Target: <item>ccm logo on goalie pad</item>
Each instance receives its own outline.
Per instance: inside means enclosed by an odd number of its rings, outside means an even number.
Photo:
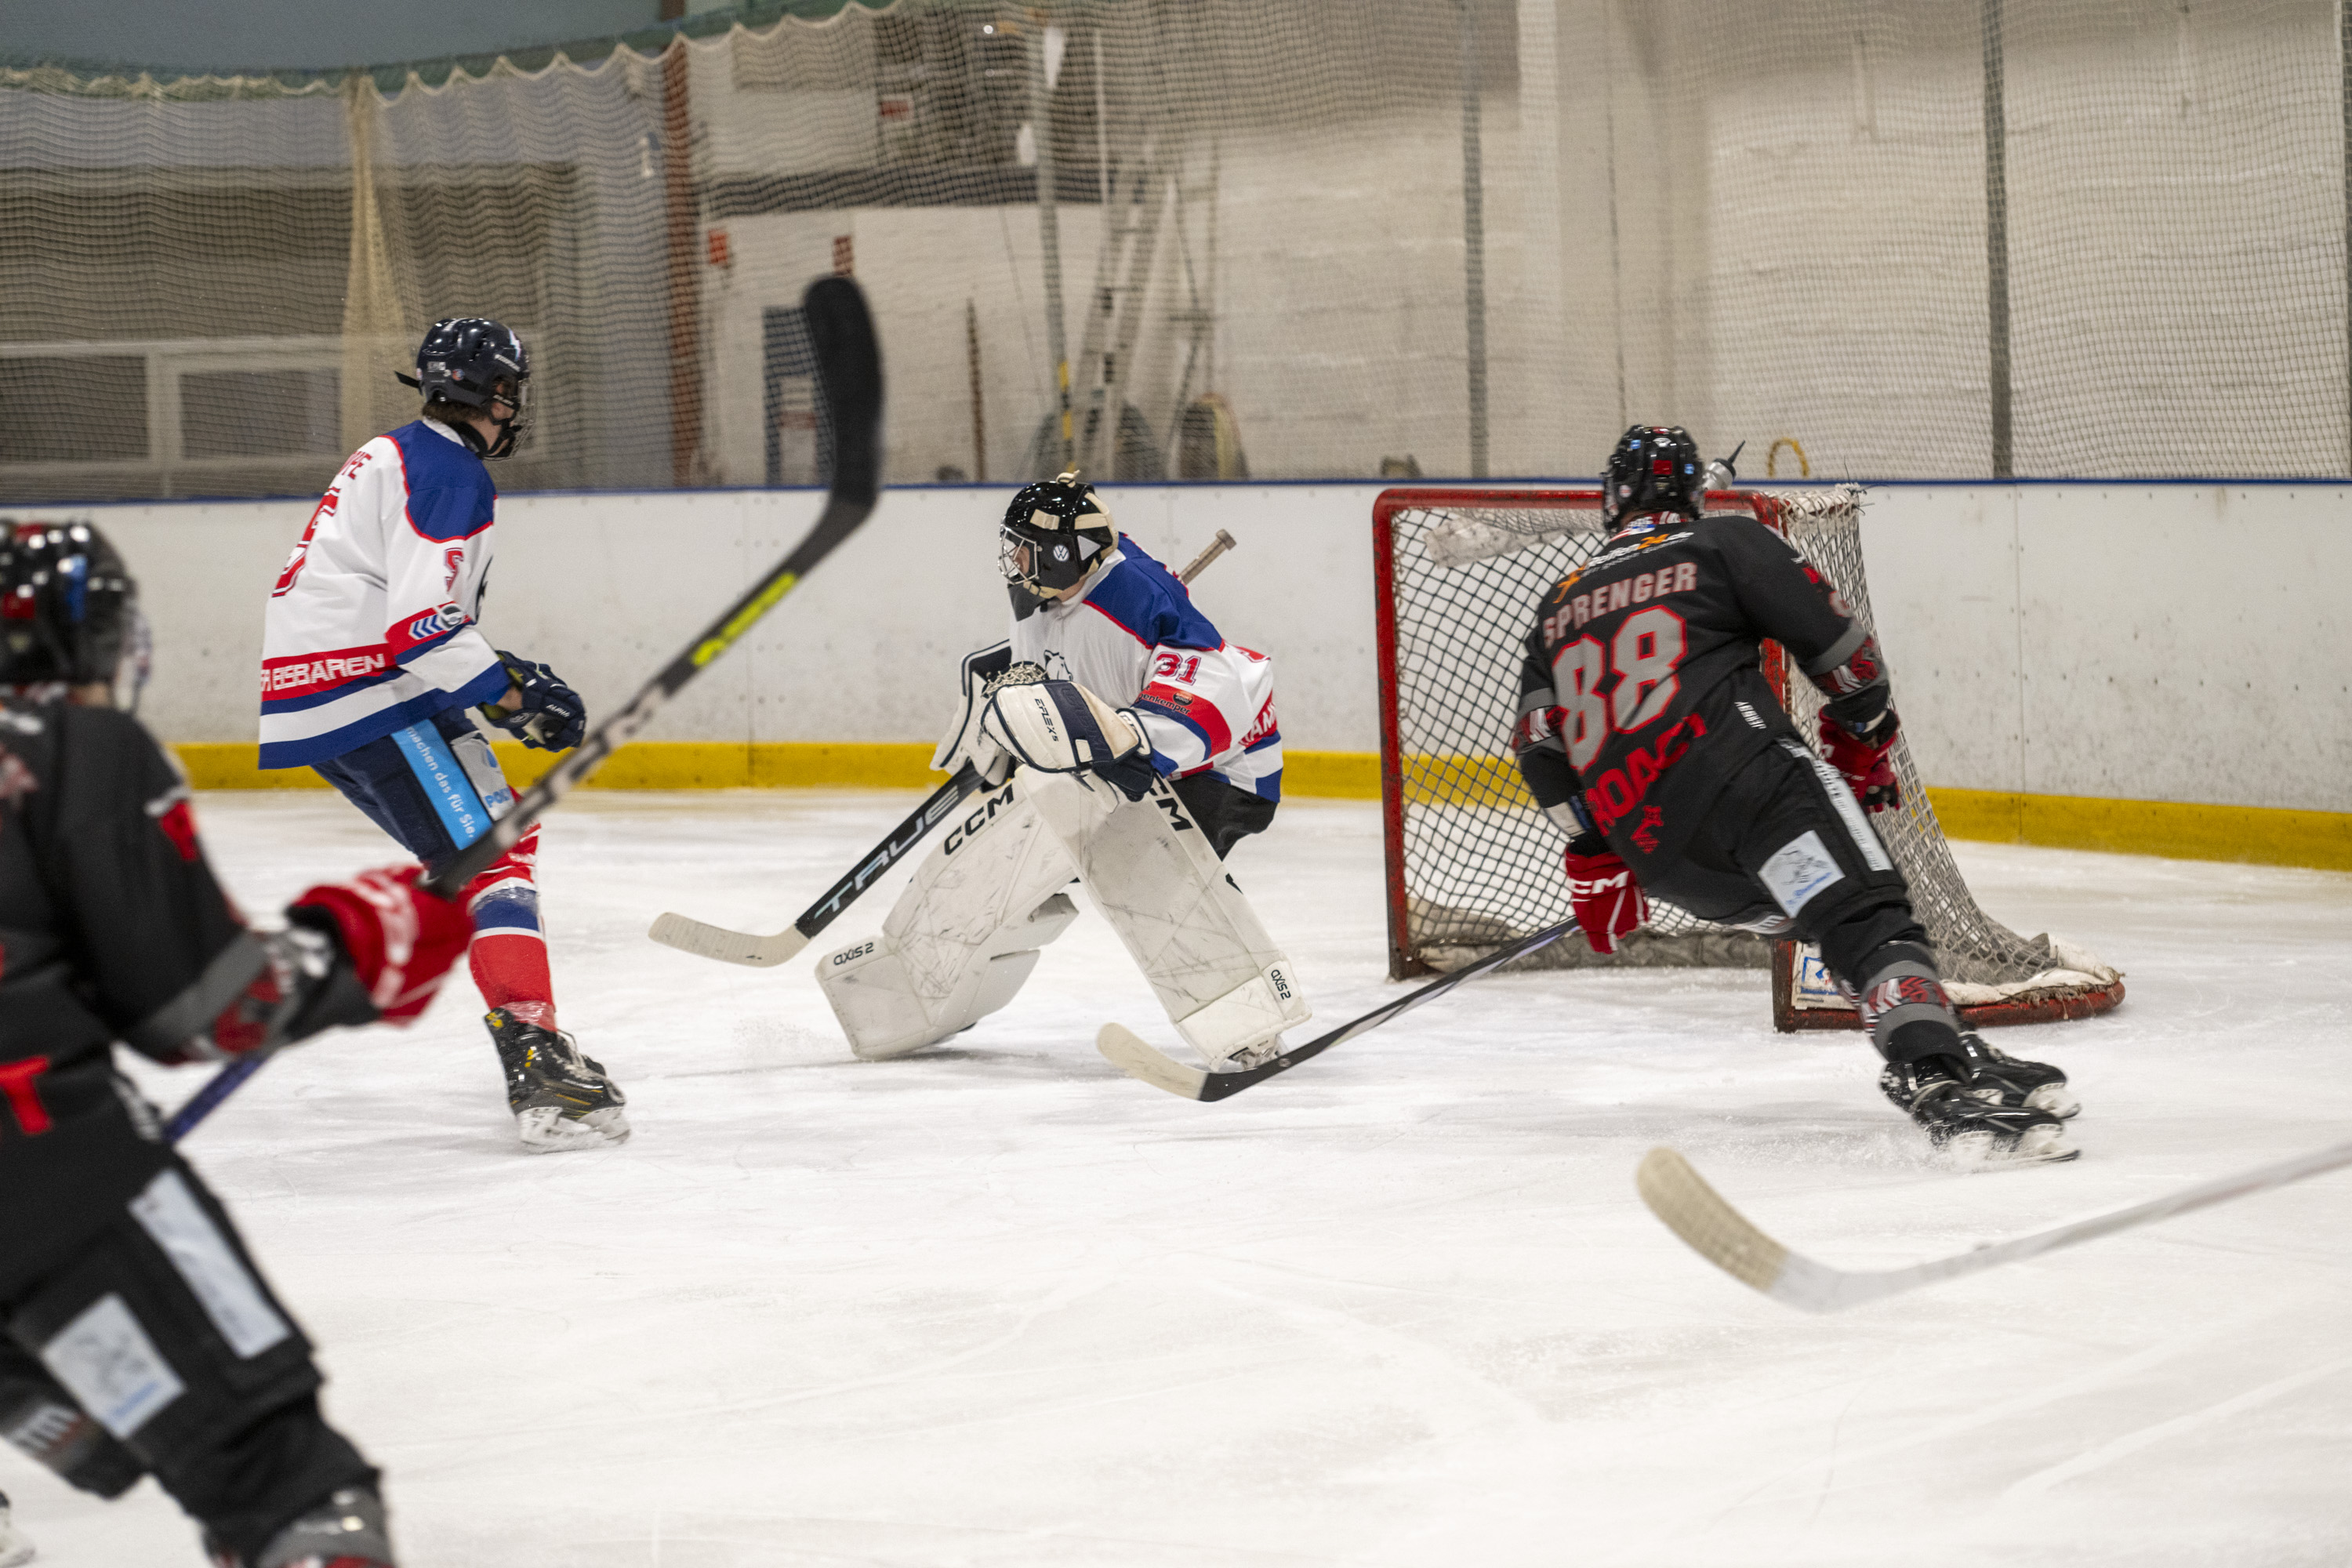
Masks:
[[[942,854],[951,856],[992,821],[1001,807],[1010,807],[1013,802],[1016,787],[1008,783],[1000,793],[988,798],[981,808],[976,809],[958,826],[950,830],[943,843]]]

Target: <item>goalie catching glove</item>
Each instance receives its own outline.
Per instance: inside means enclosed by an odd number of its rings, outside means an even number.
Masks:
[[[482,704],[479,710],[490,723],[520,738],[527,747],[561,752],[578,746],[586,735],[586,716],[583,700],[545,664],[530,662],[502,649],[497,652],[519,698],[512,709],[502,704]]]
[[[1887,758],[1899,730],[1898,719],[1890,706],[1864,737],[1853,734],[1824,712],[1820,715],[1820,733],[1825,758],[1843,777],[1865,811],[1872,814],[1901,806],[1901,787]]]
[[[1113,708],[1075,681],[1050,680],[1001,686],[987,697],[982,724],[983,733],[1024,765],[1048,773],[1096,773],[1116,785],[1129,801],[1141,800],[1159,776],[1140,722],[1130,710]]]
[[[1593,835],[1571,844],[1563,855],[1571,906],[1579,925],[1594,953],[1606,956],[1617,952],[1621,939],[1648,919],[1647,900],[1625,862]],[[1583,852],[1579,845],[1588,846],[1592,852]]]

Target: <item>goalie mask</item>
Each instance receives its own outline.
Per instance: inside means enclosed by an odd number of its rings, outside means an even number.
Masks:
[[[1118,543],[1117,528],[1095,498],[1093,487],[1078,481],[1075,468],[1052,480],[1027,485],[1013,496],[1001,526],[1000,567],[1019,603],[1024,594],[1037,599],[1058,597],[1079,584]]]
[[[395,374],[399,382],[420,390],[428,401],[448,402],[488,417],[499,429],[499,437],[486,444],[469,424],[456,426],[467,446],[488,460],[510,454],[528,430],[529,355],[519,335],[500,322],[484,318],[443,319],[428,330],[417,352],[415,377]]]
[[[1696,443],[1682,426],[1633,426],[1626,430],[1609,458],[1604,484],[1604,520],[1612,529],[1623,520],[1648,514],[1671,512],[1692,518],[1698,516],[1703,488],[1702,461]]]
[[[149,665],[149,642],[134,584],[120,555],[100,531],[87,522],[0,524],[0,688],[108,685],[116,707],[133,710]]]

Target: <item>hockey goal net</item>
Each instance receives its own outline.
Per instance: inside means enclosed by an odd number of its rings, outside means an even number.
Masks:
[[[1541,595],[1598,550],[1603,538],[1598,489],[1393,489],[1377,498],[1373,521],[1381,682],[1383,811],[1391,978],[1450,970],[1571,914],[1559,863],[1563,836],[1528,796],[1508,752],[1524,635]],[[1904,740],[1891,755],[1904,805],[1872,820],[1909,881],[1916,911],[1934,942],[1951,996],[1972,1024],[2029,1023],[2084,1016],[2111,1009],[2123,996],[2122,975],[2085,951],[2049,936],[2022,937],[1985,914],[1969,893],[1940,829]],[[1527,962],[1542,967],[1746,966],[1772,971],[1775,1023],[1781,1030],[1859,1025],[1809,944],[1768,941],[1654,900],[1650,921],[1611,959],[1595,956],[1581,941],[1558,942]],[[1860,488],[1846,485],[1827,490],[1711,492],[1707,510],[1747,511],[1790,540],[1836,585],[1865,626],[1874,626],[1863,566]],[[1808,680],[1790,680],[1780,648],[1765,644],[1765,668],[1806,737],[1813,736],[1820,696]]]

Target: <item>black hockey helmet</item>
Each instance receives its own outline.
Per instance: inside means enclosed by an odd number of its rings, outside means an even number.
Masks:
[[[1613,528],[1623,518],[1670,511],[1692,518],[1698,516],[1704,489],[1703,465],[1696,442],[1683,427],[1633,426],[1623,434],[1609,458],[1604,483],[1603,520]]]
[[[100,532],[88,522],[0,522],[0,687],[110,685],[118,707],[133,708],[148,665],[148,637],[138,609],[136,587],[121,556]]]
[[[501,433],[497,440],[478,448],[485,458],[499,458],[510,453],[529,428],[527,412],[530,373],[528,352],[519,335],[499,321],[485,318],[457,318],[439,321],[429,329],[417,350],[416,376],[398,375],[400,382],[422,391],[428,402],[440,400],[478,412],[498,425]],[[469,446],[478,446],[480,438],[468,426],[458,429]],[[506,419],[499,419],[493,405],[501,401],[513,409]]]
[[[1079,481],[1075,468],[1051,480],[1026,485],[1013,497],[1001,525],[1000,566],[1007,581],[1037,597],[1050,597],[1076,585],[1117,543],[1117,529],[1095,496],[1093,486]]]

